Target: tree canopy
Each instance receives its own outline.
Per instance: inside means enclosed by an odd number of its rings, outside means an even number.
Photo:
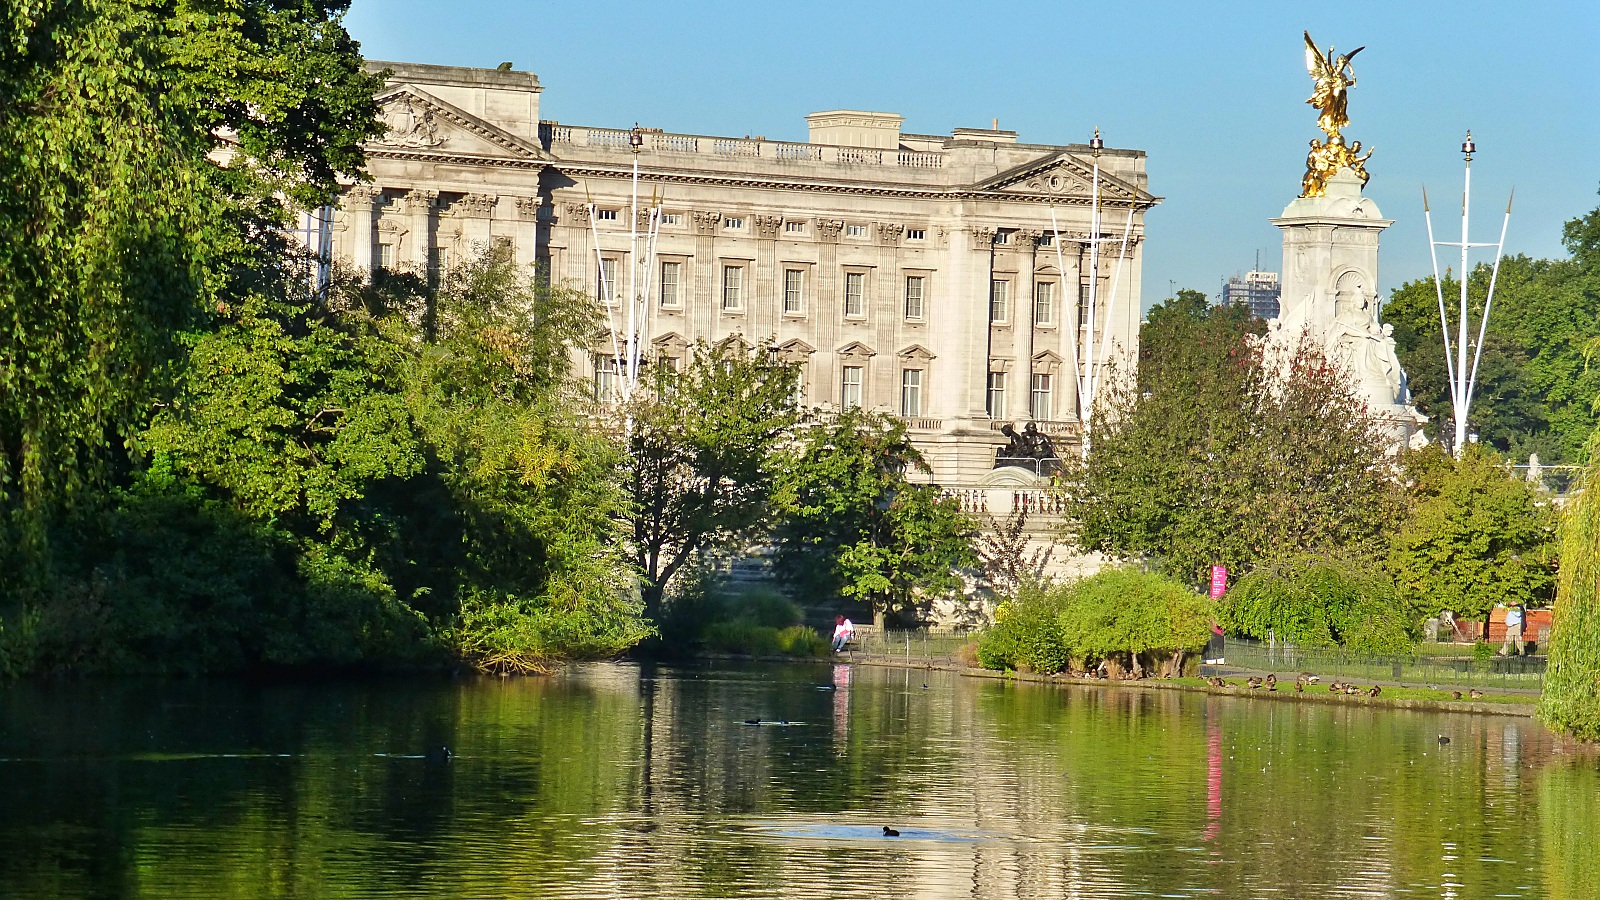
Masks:
[[[1307,345],[1282,362],[1267,359],[1255,334],[1261,324],[1242,308],[1202,307],[1179,300],[1154,309],[1141,335],[1141,363],[1137,378],[1112,378],[1093,413],[1094,453],[1065,477],[1074,540],[1083,548],[1126,558],[1148,558],[1178,579],[1201,584],[1215,563],[1237,572],[1289,549],[1347,548],[1376,557],[1399,496],[1385,464],[1386,440],[1338,371]]]

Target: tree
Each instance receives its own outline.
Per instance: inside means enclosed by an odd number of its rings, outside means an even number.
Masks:
[[[1218,605],[1218,621],[1230,631],[1264,640],[1270,636],[1305,646],[1340,645],[1356,652],[1394,654],[1410,652],[1417,621],[1400,607],[1393,583],[1367,559],[1311,554],[1293,554],[1273,560],[1243,576]]]
[[[0,167],[0,535],[0,546],[21,554],[0,559],[0,571],[39,574],[49,521],[94,485],[170,383],[169,370],[180,355],[179,332],[201,326],[217,301],[226,303],[256,262],[281,256],[285,245],[274,228],[289,214],[280,197],[322,203],[337,190],[336,177],[360,171],[362,142],[377,133],[375,86],[338,19],[348,2],[332,0],[290,4],[237,0],[224,9],[120,0],[22,0],[0,18]]]
[[[846,410],[835,422],[814,423],[802,437],[800,450],[783,475],[776,505],[780,511],[778,569],[781,576],[811,596],[843,595],[871,603],[880,625],[886,613],[915,616],[918,607],[936,593],[951,591],[962,584],[957,570],[977,563],[973,546],[974,524],[953,499],[944,497],[935,485],[910,482],[909,473],[931,471],[909,440],[903,420],[857,409]]]
[[[1514,600],[1533,607],[1547,603],[1554,583],[1555,514],[1550,502],[1525,481],[1515,478],[1491,452],[1471,446],[1460,460],[1453,460],[1435,445],[1407,456],[1410,511],[1401,528],[1392,537],[1386,564],[1414,620],[1448,609],[1465,618],[1484,621],[1487,634],[1488,616],[1496,604]]]
[[[626,512],[635,564],[643,577],[644,614],[652,623],[660,620],[662,600],[669,582],[697,555],[750,537],[768,517],[767,502],[778,474],[778,444],[797,419],[794,367],[776,362],[770,347],[746,349],[732,341],[716,348],[700,344],[681,369],[665,364],[650,367],[645,387],[617,417],[616,428],[626,434],[627,448],[621,463],[630,504]]]
[[[1259,561],[1294,550],[1349,548],[1375,555],[1398,498],[1385,462],[1386,441],[1338,370],[1306,343],[1281,365],[1264,357],[1261,343],[1252,333],[1260,324],[1241,308],[1212,308],[1203,314],[1176,312],[1158,317],[1141,332],[1142,362],[1137,378],[1111,378],[1093,414],[1094,454],[1067,473],[1065,489],[1074,538],[1082,548],[1128,558],[1148,558],[1174,576],[1198,585],[1216,563],[1241,572]]]
[[[1577,494],[1563,515],[1559,579],[1548,651],[1548,670],[1538,708],[1538,717],[1550,727],[1589,741],[1600,741],[1600,489],[1595,488],[1600,470],[1600,454],[1592,454],[1581,493]],[[1592,229],[1600,222],[1600,215],[1591,215],[1584,223]]]

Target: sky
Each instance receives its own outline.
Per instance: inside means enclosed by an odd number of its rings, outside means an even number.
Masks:
[[[806,141],[805,114],[838,107],[900,113],[907,133],[948,134],[953,127],[987,127],[994,118],[1028,143],[1086,143],[1097,125],[1109,146],[1146,150],[1151,192],[1166,199],[1147,215],[1143,304],[1147,308],[1182,287],[1218,295],[1222,280],[1255,267],[1280,272],[1281,233],[1267,221],[1298,195],[1308,141],[1321,136],[1312,107],[1302,31],[1341,54],[1360,46],[1344,135],[1373,150],[1366,193],[1395,224],[1381,237],[1380,294],[1432,272],[1421,197],[1427,185],[1437,240],[1459,240],[1463,168],[1460,144],[1469,127],[1475,141],[1471,242],[1497,240],[1509,192],[1516,190],[1505,250],[1537,257],[1563,257],[1562,224],[1600,206],[1600,3],[1595,0],[1262,2],[1001,3],[796,0],[789,2],[569,2],[565,0],[354,0],[345,24],[370,59],[488,67],[507,61],[541,79],[541,118],[620,129],[637,123],[676,132]],[[1441,247],[1439,266],[1459,267],[1459,250]]]

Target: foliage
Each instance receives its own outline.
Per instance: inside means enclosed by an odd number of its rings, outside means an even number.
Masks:
[[[362,141],[378,132],[372,93],[379,82],[362,72],[357,50],[339,22],[345,2],[275,3],[239,0],[224,6],[132,0],[25,0],[0,18],[0,158],[0,438],[0,555],[0,569],[12,573],[14,589],[36,588],[49,524],[100,481],[164,390],[182,329],[195,326],[217,301],[229,302],[254,260],[282,255],[282,240],[272,227],[286,219],[282,196],[321,203],[337,189],[336,176],[360,170]]]
[[[1401,528],[1392,536],[1386,564],[1410,617],[1421,619],[1447,608],[1468,619],[1486,620],[1495,605],[1517,600],[1526,606],[1545,606],[1554,585],[1555,513],[1550,503],[1523,480],[1515,478],[1490,451],[1471,446],[1458,462],[1434,445],[1406,457],[1410,511]]]
[[[1183,307],[1153,312],[1142,332],[1138,378],[1109,376],[1093,414],[1094,451],[1087,461],[1066,472],[1068,507],[1074,539],[1085,550],[1149,560],[1174,577],[1202,584],[1215,563],[1238,572],[1292,548],[1377,552],[1399,498],[1385,465],[1386,441],[1337,368],[1304,341],[1286,360],[1267,359],[1252,331],[1260,326],[1242,307],[1212,308],[1202,315]]]
[[[420,293],[423,283],[339,284],[322,296],[306,298],[286,274],[277,293],[242,297],[216,331],[196,337],[179,390],[138,442],[148,459],[134,485],[59,539],[81,562],[65,565],[34,607],[41,617],[34,641],[35,668],[224,670],[263,665],[342,665],[437,660],[449,653],[495,671],[541,670],[557,659],[612,655],[648,633],[629,594],[614,525],[624,500],[614,480],[612,447],[574,418],[562,347],[593,322],[583,298],[538,284],[502,253],[460,266],[437,293]]]
[[[782,477],[775,504],[779,511],[777,571],[807,596],[843,595],[871,602],[876,610],[911,615],[933,595],[960,587],[958,569],[974,565],[977,559],[972,543],[974,524],[953,499],[943,497],[936,485],[911,483],[907,473],[930,471],[907,436],[905,423],[896,418],[851,408],[831,423],[814,423],[801,435],[799,452]]]
[[[1401,609],[1393,584],[1375,566],[1364,560],[1302,553],[1273,561],[1241,577],[1218,605],[1218,621],[1229,631],[1260,639],[1269,637],[1305,646],[1341,645],[1354,652],[1373,654],[1408,654],[1414,644],[1415,621]]]
[[[1031,581],[1044,581],[1054,550],[1054,545],[1028,550],[1027,509],[1019,508],[1002,522],[989,515],[987,526],[976,536],[974,548],[982,567],[982,583],[994,596],[1005,597],[1013,595],[1024,582]]]
[[[1548,668],[1538,710],[1539,718],[1552,728],[1591,741],[1600,740],[1600,489],[1596,488],[1600,467],[1600,456],[1592,454],[1581,493],[1575,497],[1562,516],[1560,569],[1550,638],[1548,644]]]
[[[829,643],[813,629],[800,624],[801,610],[783,594],[769,587],[757,586],[734,589],[716,583],[707,571],[697,570],[675,583],[665,603],[660,628],[666,651],[684,657],[701,648],[715,652],[763,656],[778,655],[811,656],[827,655]]]
[[[1074,659],[1089,665],[1105,660],[1125,661],[1136,676],[1144,674],[1142,659],[1171,656],[1203,647],[1209,635],[1212,601],[1173,580],[1131,568],[1117,568],[1065,586],[1028,582],[996,612],[996,624],[982,635],[977,652],[979,663],[988,668],[1022,668],[1045,673],[1061,671]]]
[[[776,363],[769,347],[747,349],[731,341],[717,348],[700,343],[682,369],[665,365],[651,367],[645,387],[628,407],[617,429],[629,433],[621,467],[630,502],[626,512],[635,564],[643,577],[644,614],[651,622],[659,621],[664,594],[673,577],[698,555],[730,544],[760,527],[767,517],[766,504],[777,477],[779,440],[797,419],[794,385],[797,374],[792,366]]]
[[[1136,676],[1143,675],[1142,654],[1166,655],[1201,649],[1209,638],[1213,602],[1174,580],[1130,567],[1109,569],[1077,583],[1071,588],[1060,621],[1062,639],[1076,657],[1090,662],[1112,658],[1126,661]]]
[[[1570,260],[1537,260],[1522,256],[1507,256],[1501,263],[1471,414],[1471,430],[1496,449],[1520,459],[1536,452],[1546,464],[1581,458],[1586,439],[1600,421],[1591,401],[1600,391],[1600,369],[1591,365],[1585,348],[1600,335],[1600,256],[1594,237],[1599,209],[1566,223],[1564,236]],[[1454,413],[1446,374],[1438,295],[1432,276],[1399,286],[1382,309],[1385,321],[1393,325],[1397,349],[1418,408],[1431,417],[1429,436],[1437,439],[1452,434]],[[1491,267],[1482,263],[1469,274],[1469,322],[1477,323],[1491,276]],[[1459,279],[1446,274],[1441,284],[1453,346],[1458,335]]]
[[[1015,596],[1003,602],[996,611],[994,624],[980,635],[976,656],[979,664],[985,668],[1054,673],[1065,669],[1071,660],[1071,651],[1063,638],[1060,622],[1067,600],[1066,589],[1030,582],[1022,585]]]

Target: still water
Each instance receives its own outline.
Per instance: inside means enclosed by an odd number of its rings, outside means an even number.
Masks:
[[[1529,719],[1419,713],[1139,689],[1015,685],[933,672],[822,665],[660,670],[600,663],[546,679],[480,679],[257,687],[225,682],[0,685],[0,898],[352,897],[575,898],[740,897],[830,898],[1367,897],[1600,897],[1600,762],[1562,751]]]

